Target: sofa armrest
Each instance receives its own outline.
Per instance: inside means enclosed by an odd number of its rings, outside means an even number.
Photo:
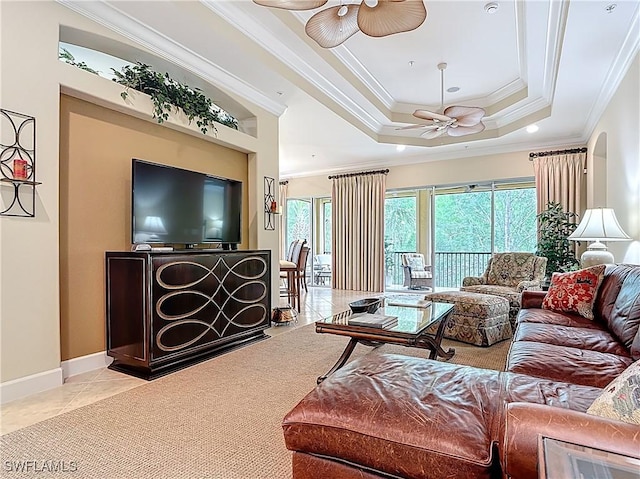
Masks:
[[[634,457],[640,459],[640,428],[636,425],[591,415],[581,412],[539,404],[519,403],[512,403],[507,405],[505,417],[504,436],[501,446],[501,459],[504,473],[508,477],[515,479],[536,479],[538,475],[538,437],[542,436]]]
[[[518,292],[529,291],[541,291],[541,286],[540,281],[530,280],[525,280],[527,281],[522,281],[517,284],[516,289]]]
[[[522,292],[521,301],[521,308],[524,309],[533,309],[531,308],[541,309],[543,300],[547,293],[543,291],[528,291],[526,290]]]
[[[467,277],[463,278],[463,281],[462,286],[467,286],[482,285],[486,284],[486,278],[483,276],[478,277],[474,276],[469,276],[471,277]]]

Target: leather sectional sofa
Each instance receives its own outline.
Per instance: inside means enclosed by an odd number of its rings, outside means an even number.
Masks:
[[[304,398],[283,420],[285,445],[293,451],[293,479],[320,478],[370,479],[377,478],[497,478],[534,479],[538,477],[538,436],[545,436],[640,458],[640,426],[587,414],[586,410],[606,385],[640,357],[640,265],[609,265],[594,305],[595,321],[580,316],[540,309],[545,292],[524,292],[517,327],[504,372],[500,372],[399,355],[372,353],[351,362],[328,378]]]

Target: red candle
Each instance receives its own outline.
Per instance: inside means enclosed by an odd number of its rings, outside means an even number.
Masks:
[[[15,159],[13,162],[13,175],[14,179],[18,179],[25,180],[27,179],[27,161],[22,159]]]

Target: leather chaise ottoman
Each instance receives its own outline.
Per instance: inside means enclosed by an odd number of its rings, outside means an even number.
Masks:
[[[295,451],[293,462],[294,477],[318,477],[318,470],[325,470],[323,477],[351,477],[347,471],[356,472],[349,464],[357,464],[358,470],[370,471],[373,477],[380,477],[380,473],[409,478],[436,478],[459,477],[490,478],[494,467],[492,437],[498,426],[487,418],[498,418],[497,410],[501,408],[499,372],[391,354],[370,354],[358,360],[355,367],[350,364],[337,371],[310,393],[285,417],[283,425],[287,448]]]

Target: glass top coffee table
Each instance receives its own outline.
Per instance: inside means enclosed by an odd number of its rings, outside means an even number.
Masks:
[[[396,326],[388,329],[349,325],[348,321],[352,314],[351,310],[345,311],[316,322],[316,332],[333,334],[350,337],[350,341],[334,366],[324,375],[317,378],[318,384],[331,374],[345,365],[358,342],[368,346],[377,347],[383,344],[394,344],[418,348],[430,350],[429,359],[435,359],[439,356],[448,360],[454,356],[456,350],[449,348],[447,352],[442,348],[441,343],[447,320],[455,305],[447,303],[431,302],[428,306],[419,308],[414,307],[386,306],[378,310],[376,314],[397,316],[398,322]]]

